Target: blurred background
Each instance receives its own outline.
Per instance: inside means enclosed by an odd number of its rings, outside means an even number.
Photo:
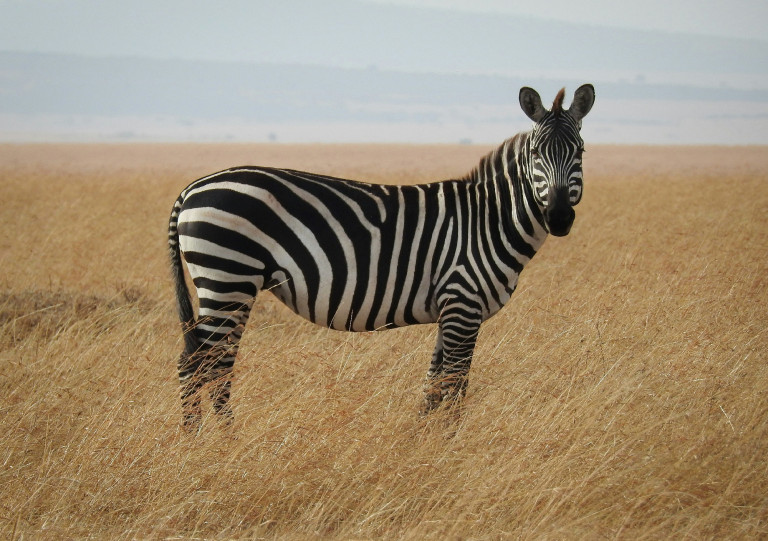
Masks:
[[[753,0],[647,0],[629,3],[600,0],[533,2],[494,0],[300,0],[256,1],[134,0],[128,3],[97,0],[0,0],[0,141],[178,141],[496,143],[530,126],[517,104],[520,86],[536,87],[548,105],[559,88],[566,87],[568,104],[577,86],[587,81],[596,85],[597,103],[584,125],[584,138],[591,143],[710,144],[768,144],[768,2]]]

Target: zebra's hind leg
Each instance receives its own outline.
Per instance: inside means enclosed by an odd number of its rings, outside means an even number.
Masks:
[[[200,344],[199,350],[190,355],[182,354],[179,366],[182,405],[185,428],[192,430],[199,425],[202,417],[201,400],[201,393],[204,386],[208,388],[214,412],[228,423],[232,420],[233,415],[229,403],[231,393],[232,373],[239,347],[240,340],[248,318],[254,297],[249,297],[243,302],[236,302],[200,297],[199,317],[194,330]]]
[[[197,351],[189,352],[185,351],[181,353],[178,363],[178,368],[181,391],[181,399],[183,418],[183,425],[186,431],[193,431],[199,426],[202,415],[200,399],[200,389],[203,384],[201,366],[205,357],[201,352]]]
[[[179,370],[181,389],[181,398],[183,417],[183,425],[186,430],[193,431],[200,427],[202,419],[202,393],[205,386],[210,387],[210,394],[215,412],[221,414],[227,419],[231,419],[231,411],[227,403],[230,395],[231,373],[236,353],[217,346],[208,348],[204,345],[197,351],[190,355],[182,353],[179,362]]]

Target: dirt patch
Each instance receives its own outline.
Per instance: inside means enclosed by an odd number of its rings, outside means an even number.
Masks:
[[[147,299],[142,291],[136,288],[125,288],[111,297],[63,291],[37,290],[25,290],[20,292],[8,291],[0,291],[0,328],[4,337],[0,340],[1,347],[13,346],[25,340],[33,334],[40,338],[49,338],[77,324],[98,319],[109,313],[128,310],[146,314],[154,303]]]

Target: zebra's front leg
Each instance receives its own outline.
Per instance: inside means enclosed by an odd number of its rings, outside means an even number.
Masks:
[[[451,407],[460,406],[465,395],[468,384],[468,375],[481,322],[479,308],[476,312],[464,305],[453,311],[445,309],[439,323],[439,331],[436,345],[427,375],[424,406],[421,414],[428,413],[444,403]]]
[[[424,393],[424,402],[419,414],[424,415],[437,408],[442,400],[442,394],[440,382],[437,375],[442,371],[443,359],[443,351],[442,328],[438,329],[437,341],[426,377]]]

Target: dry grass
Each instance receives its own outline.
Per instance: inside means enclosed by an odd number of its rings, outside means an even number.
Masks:
[[[421,385],[436,331],[430,326],[366,334],[339,333],[307,324],[265,294],[254,311],[244,340],[234,391],[235,426],[229,431],[208,418],[199,437],[181,432],[175,365],[180,343],[166,263],[165,232],[168,211],[179,190],[191,179],[225,166],[248,163],[275,164],[389,182],[421,181],[466,173],[486,150],[474,147],[326,146],[0,146],[0,265],[0,536],[7,538],[373,538],[574,539],[751,538],[768,536],[768,365],[768,265],[768,151],[764,148],[590,148],[586,160],[586,192],[571,236],[550,240],[525,272],[511,304],[482,328],[464,418],[456,427],[437,416],[423,424],[417,417]]]

